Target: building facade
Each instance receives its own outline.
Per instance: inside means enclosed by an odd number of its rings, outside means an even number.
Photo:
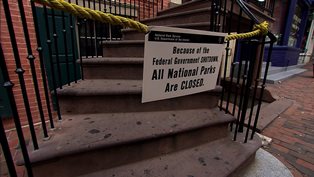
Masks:
[[[305,63],[309,61],[312,55],[313,51],[313,31],[312,14],[313,0],[282,0],[280,1],[275,1],[274,16],[276,20],[272,27],[272,32],[276,35],[278,39],[277,43],[274,47],[273,53],[271,58],[272,66],[285,67]]]

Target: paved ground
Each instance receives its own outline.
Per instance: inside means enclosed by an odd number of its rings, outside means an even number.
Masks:
[[[299,177],[303,176],[310,177],[314,177],[314,81],[312,67],[312,63],[308,63],[305,67],[307,71],[301,74],[295,76],[278,84],[272,85],[268,85],[268,89],[275,95],[293,100],[294,104],[287,110],[272,122],[262,133],[263,134],[273,139],[272,143],[266,150],[274,155],[286,165],[291,171],[295,177]]]

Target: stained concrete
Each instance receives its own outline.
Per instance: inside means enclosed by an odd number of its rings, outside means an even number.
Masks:
[[[287,167],[272,155],[266,151],[262,149],[259,149],[256,153],[256,157],[254,161],[239,173],[236,177],[293,177],[293,176]]]

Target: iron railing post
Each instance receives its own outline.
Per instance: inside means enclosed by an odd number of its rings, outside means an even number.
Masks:
[[[48,138],[48,134],[46,126],[45,118],[42,105],[38,82],[36,68],[35,70],[35,66],[34,59],[35,61],[35,56],[33,55],[32,48],[30,40],[28,28],[25,16],[24,7],[22,0],[18,0],[18,4],[20,12],[21,19],[23,28],[24,36],[26,44],[28,54],[27,58],[29,61],[31,69],[32,76],[33,78],[33,82],[35,93],[38,109],[40,116],[42,128],[43,130],[44,138]]]
[[[52,44],[51,40],[49,27],[48,14],[46,6],[43,6],[44,10],[44,13],[46,32],[47,41],[46,42],[48,47],[48,51],[50,63],[51,73],[53,91],[54,93],[56,106],[58,118],[60,120],[62,119],[60,110],[58,97],[57,94],[57,88],[55,74],[55,70],[53,62],[52,49]]]
[[[45,97],[47,108],[50,123],[50,127],[53,129],[55,127],[52,115],[50,100],[49,95],[47,83],[46,74],[46,69],[44,65],[43,56],[43,49],[41,44],[39,32],[38,21],[36,13],[36,7],[33,1],[30,1],[31,5],[33,17],[34,24],[36,36],[37,44],[37,49],[39,57],[39,61],[40,65],[41,73],[43,84]]]
[[[20,118],[17,107],[13,91],[13,86],[15,85],[11,82],[5,60],[4,55],[1,44],[0,42],[0,67],[2,71],[4,82],[3,86],[7,91],[13,118],[15,125],[16,130],[18,137],[19,143],[22,153],[25,164],[26,169],[28,176],[29,177],[33,177],[33,174],[31,165],[25,140],[20,120]],[[5,8],[9,11],[8,4],[7,0],[2,0],[3,4]],[[10,23],[9,24],[12,28],[12,22],[10,17],[9,19]],[[14,41],[15,37],[13,40]]]
[[[9,33],[11,44],[14,56],[16,68],[15,72],[17,73],[19,80],[22,94],[26,113],[28,121],[30,131],[33,142],[34,149],[39,149],[38,144],[33,121],[32,113],[30,109],[29,99],[28,96],[25,82],[24,77],[25,70],[22,67],[21,61],[20,59],[20,55],[16,39],[12,20],[9,5],[7,0],[3,0],[3,6],[5,14],[6,20],[7,25]]]

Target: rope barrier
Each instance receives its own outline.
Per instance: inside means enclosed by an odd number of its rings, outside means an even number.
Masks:
[[[240,39],[248,38],[256,36],[263,35],[261,36],[267,35],[268,31],[268,23],[265,21],[260,24],[254,26],[253,29],[254,31],[249,32],[245,33],[235,34],[231,34],[227,36],[226,36],[225,40],[227,41],[231,40]]]
[[[97,10],[93,10],[89,8],[83,7],[80,6],[72,3],[67,2],[63,0],[34,0],[34,2],[50,7],[50,8],[59,10],[70,13],[71,14],[79,17],[102,22],[105,23],[109,23],[113,25],[120,25],[138,30],[140,32],[147,33],[148,31],[148,26],[137,21],[127,18],[110,14],[111,13],[105,13],[101,11]]]
[[[140,22],[127,18],[103,12],[98,10],[94,10],[71,3],[67,2],[63,0],[34,0],[34,2],[36,2],[40,4],[45,5],[51,8],[63,11],[79,17],[102,22],[105,23],[109,23],[113,25],[120,25],[124,27],[127,27],[135,29],[140,32],[147,33],[148,31],[148,26]],[[256,25],[255,25],[253,29],[255,31],[245,33],[235,34],[231,34],[225,37],[225,41],[248,38],[255,36],[262,35],[266,35],[268,32],[268,23],[265,21],[260,24]]]

